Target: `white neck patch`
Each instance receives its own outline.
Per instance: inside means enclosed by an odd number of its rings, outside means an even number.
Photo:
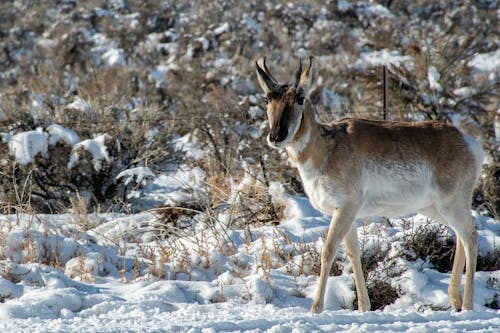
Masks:
[[[296,141],[292,143],[287,147],[287,151],[291,156],[291,157],[295,159],[299,154],[301,154],[308,144],[310,140],[311,136],[311,129],[310,125],[307,125],[307,129],[305,134]]]

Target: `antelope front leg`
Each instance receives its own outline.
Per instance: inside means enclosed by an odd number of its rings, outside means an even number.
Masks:
[[[343,205],[345,206],[334,210],[332,218],[325,243],[322,250],[321,259],[321,266],[319,283],[317,289],[315,298],[312,305],[311,312],[314,313],[318,313],[323,310],[325,289],[331,267],[337,250],[341,241],[345,236],[353,224],[357,209],[352,205]]]

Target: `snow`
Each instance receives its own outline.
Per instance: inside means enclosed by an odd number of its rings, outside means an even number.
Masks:
[[[360,58],[354,62],[352,66],[357,69],[361,71],[366,68],[387,65],[393,65],[397,67],[402,64],[406,64],[411,65],[411,57],[401,55],[400,52],[392,50],[382,50],[378,51],[374,51],[366,52],[362,53]]]
[[[50,135],[48,143],[52,145],[56,144],[59,140],[71,146],[73,146],[81,141],[77,133],[70,129],[64,127],[57,124],[54,124],[47,127],[47,131]]]
[[[0,317],[6,318],[1,314],[17,315],[18,319],[5,319],[0,322],[0,328],[9,332],[26,330],[43,331],[78,332],[101,331],[128,331],[199,332],[388,332],[461,332],[466,328],[467,332],[495,332],[500,326],[500,318],[495,311],[476,311],[456,313],[444,311],[408,312],[404,311],[360,313],[348,310],[326,311],[318,315],[313,315],[301,306],[283,306],[272,304],[241,304],[229,302],[206,304],[189,302],[189,293],[169,282],[160,282],[148,285],[140,284],[124,289],[124,294],[82,298],[67,290],[50,291],[33,295],[23,301],[31,301],[32,306],[22,311],[15,307],[2,307]],[[59,318],[50,318],[50,312],[59,310],[61,314]],[[37,317],[29,316],[35,309],[39,312]],[[104,285],[108,292],[114,288],[110,285]],[[85,308],[77,313],[79,306]],[[182,302],[173,304],[177,299]],[[49,318],[43,319],[44,314]]]
[[[169,260],[156,262],[155,269],[164,273],[164,278],[144,273],[152,269],[145,266],[150,259],[143,258],[145,249],[153,250],[160,240],[152,234],[157,226],[155,215],[148,212],[133,214],[93,214],[89,216],[91,228],[85,233],[70,214],[28,216],[0,215],[0,233],[8,236],[3,240],[12,253],[0,253],[2,257],[12,258],[0,266],[17,279],[19,283],[0,278],[0,329],[7,331],[97,331],[240,332],[423,332],[427,331],[456,332],[466,329],[470,332],[497,332],[500,328],[500,311],[487,308],[483,304],[491,302],[495,287],[490,283],[500,280],[500,272],[477,272],[475,282],[475,310],[457,313],[449,310],[447,290],[450,274],[437,271],[420,260],[412,263],[401,259],[397,262],[406,267],[406,271],[391,282],[401,291],[401,296],[385,309],[362,314],[351,309],[355,295],[352,274],[346,265],[342,275],[329,277],[324,312],[313,316],[309,311],[318,281],[318,276],[300,274],[298,267],[303,266],[304,273],[310,271],[305,257],[297,257],[284,267],[275,257],[266,265],[266,254],[279,248],[283,255],[293,255],[297,244],[319,249],[330,219],[316,212],[305,197],[288,195],[279,182],[270,183],[269,191],[275,204],[286,205],[284,221],[278,226],[250,227],[251,238],[246,240],[244,230],[228,230],[220,223],[211,228],[199,217],[196,235],[175,241],[181,254],[172,253]],[[164,201],[180,196],[185,191],[201,191],[206,177],[202,169],[193,169],[168,172],[151,180],[152,184],[145,192],[146,196],[162,197]],[[379,237],[390,242],[401,238],[405,232],[401,227],[406,221],[393,219],[390,227],[382,227],[375,221],[358,221],[358,232],[366,247]],[[480,252],[491,251],[500,243],[500,222],[476,214]],[[32,242],[38,250],[40,262],[50,254],[43,249],[59,249],[60,269],[40,263],[22,264],[29,252],[15,250],[26,248],[26,241]],[[149,168],[132,168],[122,175],[136,181],[138,175],[149,175]],[[424,216],[416,215],[410,218],[415,226],[428,222]],[[227,244],[220,246],[215,235],[227,231]],[[248,180],[234,185],[241,190],[250,185]],[[337,257],[346,257],[342,246]],[[147,247],[138,246],[137,239]]]
[[[39,154],[43,156],[47,156],[48,150],[48,134],[40,130],[36,130],[34,131],[28,131],[19,133],[12,136],[7,134],[3,136],[4,140],[8,142],[9,151],[18,163],[25,165],[34,162],[35,157]]]
[[[244,13],[242,22],[246,24],[249,29],[253,30],[256,34],[260,34],[261,33],[261,29],[258,23],[251,17],[246,13]]]
[[[151,170],[150,168],[146,167],[135,167],[130,169],[125,170],[119,173],[116,178],[118,179],[122,178],[126,178],[124,182],[127,186],[133,181],[139,185],[146,185],[148,180],[156,178],[155,174]]]
[[[107,134],[97,135],[94,139],[89,139],[79,142],[73,146],[73,151],[70,157],[68,164],[68,168],[71,169],[77,164],[80,158],[79,150],[82,149],[89,152],[93,157],[92,161],[93,165],[96,170],[100,170],[102,168],[102,164],[103,160],[107,162],[112,161],[108,153],[105,143],[106,140],[112,138]]]
[[[260,107],[256,106],[251,106],[253,107],[250,107],[248,112],[251,118],[253,119],[257,119],[263,117],[265,113]]]
[[[127,216],[104,215],[99,218],[105,222],[92,233],[93,243],[80,243],[80,255],[72,258],[61,256],[64,274],[60,270],[41,264],[19,265],[11,271],[22,280],[18,284],[0,278],[1,294],[4,302],[0,304],[0,329],[7,331],[147,331],[218,332],[222,331],[259,332],[332,332],[336,331],[375,332],[418,332],[427,331],[454,332],[461,331],[466,327],[468,332],[494,332],[500,329],[500,312],[483,307],[483,301],[493,294],[486,281],[500,278],[500,273],[477,272],[475,310],[458,313],[447,310],[438,311],[430,310],[428,304],[446,307],[449,300],[446,291],[450,275],[421,267],[419,261],[413,265],[400,277],[399,285],[404,295],[384,310],[361,314],[350,309],[354,296],[352,275],[329,277],[326,299],[326,311],[316,316],[309,312],[318,277],[286,274],[282,269],[261,269],[255,260],[261,253],[264,244],[259,236],[248,248],[237,231],[231,238],[238,248],[231,259],[220,254],[211,256],[212,260],[218,260],[223,271],[219,276],[213,275],[196,260],[191,259],[191,279],[184,280],[180,273],[175,281],[153,278],[132,280],[125,284],[123,278],[133,279],[132,273],[124,276],[116,267],[123,260],[117,258],[113,238],[126,240],[125,234],[138,232],[137,227],[151,219],[146,213]],[[318,228],[324,232],[328,225],[328,218],[315,213],[305,198],[288,196],[281,190],[278,183],[271,186],[273,194],[288,202],[288,220],[278,227],[280,231],[310,243],[315,237],[307,230]],[[190,181],[192,186],[201,182],[201,177],[188,173],[171,173],[154,182],[166,192],[179,189]],[[489,248],[499,241],[499,223],[491,219],[478,217],[480,248]],[[240,277],[229,271],[229,265],[236,260],[241,267],[248,265],[253,267],[247,276]],[[67,226],[68,216],[39,216],[39,221],[46,220],[52,225]],[[75,237],[59,240],[59,247],[66,253],[75,252]],[[253,232],[269,234],[273,227],[263,227]],[[125,260],[122,265],[131,269],[134,265],[132,260]],[[25,224],[18,220],[17,230],[22,231]],[[21,239],[15,233],[10,232],[10,240]],[[38,243],[43,240],[40,234],[35,239]],[[415,216],[416,223],[425,217]],[[103,233],[105,226],[114,227]],[[92,245],[96,240],[101,246]]]
[[[214,34],[217,36],[229,31],[229,24],[226,22],[225,22],[218,27],[213,30]]]
[[[104,62],[107,66],[124,65],[126,65],[125,55],[123,49],[113,49],[113,48],[108,50],[101,56]]]
[[[498,82],[500,75],[500,50],[498,47],[496,50],[491,52],[485,53],[481,53],[475,54],[472,58],[468,63],[469,66],[472,67],[472,76],[477,79],[479,77],[486,76],[490,82]]]
[[[483,72],[488,72],[494,74],[496,71],[497,75],[500,70],[500,49],[496,49],[498,50],[492,52],[480,54],[476,54],[469,62],[469,66],[473,67],[476,71]]]
[[[48,158],[48,149],[49,145],[54,145],[60,141],[69,145],[72,147],[72,153],[69,158],[68,165],[69,169],[73,168],[78,162],[80,158],[80,150],[88,151],[92,156],[92,162],[96,170],[100,170],[104,161],[110,162],[111,160],[104,142],[111,137],[107,134],[98,135],[94,138],[81,141],[75,131],[56,124],[47,127],[46,132],[41,128],[34,131],[21,132],[14,135],[3,133],[2,136],[3,141],[8,142],[9,152],[15,158],[16,162],[24,165],[30,163],[34,162],[35,157],[39,154]]]
[[[442,88],[439,82],[440,78],[440,75],[436,68],[434,66],[430,66],[428,70],[428,79],[431,90],[438,92],[442,91]]]
[[[173,147],[177,150],[183,152],[187,158],[192,158],[190,159],[199,160],[207,154],[204,150],[200,149],[198,145],[196,144],[196,140],[192,134],[190,133],[183,136],[173,138]]]
[[[177,69],[177,65],[174,64],[169,61],[166,62],[169,64],[163,64],[159,65],[154,68],[150,69],[149,74],[149,76],[152,80],[157,82],[157,86],[158,86],[165,81],[165,77],[166,75],[169,71]]]
[[[91,107],[89,103],[79,96],[75,96],[73,102],[72,102],[67,105],[66,104],[66,108],[86,112],[91,110]]]

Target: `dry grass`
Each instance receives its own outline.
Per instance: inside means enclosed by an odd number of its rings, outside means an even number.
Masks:
[[[421,225],[411,230],[411,232],[405,235],[404,242],[404,248],[408,251],[405,255],[407,259],[412,260],[420,259],[432,263],[438,271],[445,273],[450,272],[452,268],[455,249],[455,243],[448,231],[448,227],[429,223],[430,224]]]
[[[428,223],[410,229],[410,232],[406,233],[403,240],[404,251],[403,255],[407,260],[413,260],[420,259],[430,263],[439,271],[443,273],[451,272],[453,264],[453,260],[455,251],[455,239],[451,236],[447,227],[442,225],[438,225],[434,223]],[[476,271],[492,271],[497,270],[500,266],[500,250],[495,249],[492,251],[478,254]]]

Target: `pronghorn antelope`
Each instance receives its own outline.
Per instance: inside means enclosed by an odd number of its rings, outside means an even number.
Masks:
[[[315,57],[309,57],[309,62],[304,71],[300,62],[292,84],[280,84],[271,75],[262,56],[256,63],[258,81],[265,93],[270,131],[267,140],[271,147],[285,149],[291,161],[298,169],[305,190],[313,206],[323,213],[332,216],[331,221],[321,256],[321,269],[318,287],[311,309],[314,313],[322,311],[327,280],[336,251],[343,239],[352,266],[360,312],[370,310],[370,302],[361,266],[355,219],[374,215],[394,217],[417,212],[450,226],[456,232],[456,251],[448,290],[452,307],[457,310],[469,310],[473,308],[473,284],[477,253],[477,234],[474,220],[470,212],[473,187],[479,176],[484,154],[478,142],[451,126],[433,121],[414,123],[366,120],[362,119],[345,119],[327,124],[317,123],[308,94],[315,79],[318,65]],[[463,302],[460,293],[461,277],[465,266],[466,270]]]

